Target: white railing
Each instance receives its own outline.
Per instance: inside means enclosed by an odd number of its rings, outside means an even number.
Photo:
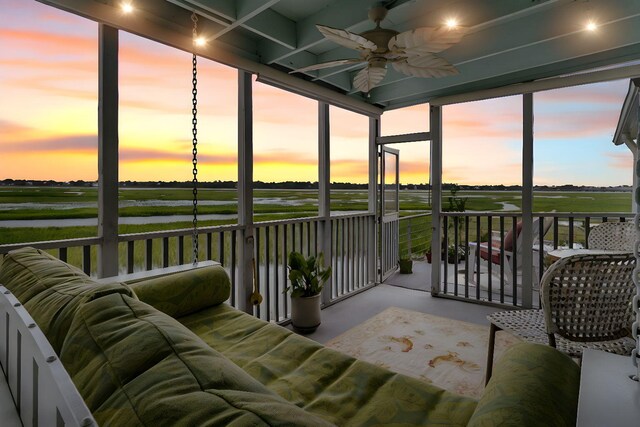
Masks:
[[[506,251],[504,245],[506,235],[511,231],[513,235],[517,235],[517,223],[521,218],[521,213],[481,212],[444,212],[442,216],[442,236],[448,250],[442,257],[442,271],[440,287],[441,294],[469,300],[518,306],[522,306],[522,275],[518,267],[522,262],[522,257],[532,257],[532,264],[539,267],[532,271],[536,283],[542,275],[548,262],[545,258],[545,253],[549,250],[561,248],[588,247],[588,236],[592,226],[609,221],[632,221],[633,215],[629,213],[533,213],[533,220],[540,218],[538,234],[542,234],[544,218],[553,218],[553,224],[544,237],[538,241],[530,251],[522,251],[521,257],[515,256],[510,267],[512,274],[508,274],[504,262],[498,263],[482,262],[483,266],[478,258],[470,259],[474,247],[486,242],[493,232],[496,236],[496,244],[487,246],[488,258],[506,259]],[[534,308],[539,306],[539,292],[533,285],[532,290],[532,300]]]
[[[317,254],[321,251],[319,228],[325,219],[317,217],[255,223],[253,227],[254,241],[254,258],[256,262],[256,282],[264,301],[254,308],[254,315],[267,321],[284,322],[289,320],[290,297],[282,293],[288,280],[287,265],[287,256],[293,249],[306,255]],[[374,281],[373,266],[374,260],[369,249],[374,239],[371,234],[375,217],[369,213],[334,216],[328,221],[331,228],[331,246],[330,251],[332,274],[329,302],[333,301],[366,287]],[[192,257],[192,229],[175,230],[119,235],[119,274],[128,274],[191,263]],[[225,225],[199,228],[199,260],[215,260],[225,267],[231,278],[232,289],[230,304],[238,308],[238,284],[239,236],[244,227],[237,225]],[[83,269],[85,273],[96,276],[97,270],[97,249],[101,242],[100,238],[87,238],[5,245],[0,245],[0,254],[26,246],[47,250],[62,260]]]
[[[58,357],[43,333],[26,310],[5,287],[0,286],[0,364],[8,384],[21,420],[24,426],[69,426],[88,427],[97,425],[90,412]]]

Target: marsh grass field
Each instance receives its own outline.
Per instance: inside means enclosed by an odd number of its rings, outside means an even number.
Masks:
[[[97,189],[92,187],[0,187],[0,245],[91,237],[97,236]],[[192,194],[190,189],[170,188],[134,189],[122,188],[119,193],[120,234],[140,233],[165,230],[192,228]],[[607,212],[626,213],[631,211],[631,192],[536,192],[534,198],[534,212],[601,213]],[[269,190],[255,189],[254,194],[254,222],[311,217],[317,216],[318,202],[318,190]],[[199,226],[204,227],[237,223],[237,192],[232,189],[201,189],[198,193]],[[466,200],[466,210],[473,211],[519,212],[521,204],[519,192],[477,191],[459,191],[456,196]],[[331,212],[336,215],[367,211],[368,206],[368,194],[366,190],[333,190],[331,196]],[[401,217],[430,212],[429,196],[426,191],[406,190],[400,192]],[[411,221],[413,229],[411,238],[413,255],[423,255],[431,240],[430,215]],[[220,260],[221,251],[228,262],[231,251],[231,235],[227,234],[213,243],[211,258]],[[145,241],[136,241],[135,246],[135,269],[145,269]],[[163,265],[162,242],[155,238],[153,246],[152,264],[154,268]],[[68,249],[68,262],[77,266],[82,265],[82,247]],[[407,252],[407,221],[400,221],[400,252]],[[169,256],[170,266],[178,263],[178,244],[172,240]],[[120,243],[120,261],[121,269],[126,267],[127,243]],[[95,245],[91,250],[91,269],[94,274],[97,255]],[[561,240],[567,238],[567,227],[561,227],[558,234]],[[187,254],[191,245],[191,237],[186,236],[183,243]],[[450,194],[446,191],[443,195],[443,207],[447,207]],[[201,234],[199,241],[201,249],[206,245],[206,236]],[[71,225],[55,225],[61,221],[71,221]],[[76,225],[84,221],[91,221],[95,225]],[[475,239],[474,226],[470,238]],[[207,219],[208,215],[217,219]],[[191,255],[186,255],[187,263]]]
[[[5,221],[28,221],[97,218],[97,189],[92,187],[0,187],[0,244],[20,243],[96,236],[97,226],[20,226],[14,223],[9,227]],[[136,218],[136,224],[119,224],[119,234],[137,233],[191,227],[191,220],[175,221],[170,217],[177,215],[188,216],[192,214],[192,194],[190,189],[159,188],[155,189],[122,189],[119,193],[119,214],[121,218]],[[631,192],[535,192],[534,197],[534,212],[565,212],[569,213],[612,212],[631,212]],[[258,190],[254,191],[254,222],[317,216],[318,194],[316,190]],[[231,189],[201,189],[198,193],[199,202],[198,209],[199,216],[216,215],[218,219],[202,219],[198,222],[202,227],[237,223],[237,192]],[[521,198],[518,192],[460,191],[456,197],[466,199],[466,209],[473,211],[520,211]],[[335,214],[368,210],[367,190],[333,190],[331,197],[331,209]],[[411,215],[431,210],[427,191],[405,190],[400,192],[401,215]],[[161,223],[145,223],[148,217],[165,217]],[[443,195],[443,206],[447,206],[449,195],[446,191]]]

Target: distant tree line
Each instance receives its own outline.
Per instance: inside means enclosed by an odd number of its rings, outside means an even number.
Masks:
[[[76,187],[97,187],[97,181],[88,181],[80,180],[66,181],[42,180],[5,179],[0,181],[1,186]],[[627,185],[613,186],[580,186],[569,184],[563,185],[545,186],[534,186],[535,191],[614,191],[626,192],[631,191],[631,186]],[[189,188],[193,185],[191,181],[127,181],[119,182],[120,187],[133,188]],[[488,191],[521,191],[523,186],[517,185],[461,185],[454,183],[443,183],[443,191],[481,190]],[[254,188],[261,189],[318,189],[318,182],[300,181],[268,182],[254,181]],[[218,181],[203,181],[198,183],[198,188],[236,189],[237,181]],[[368,184],[341,182],[333,182],[330,186],[334,189],[368,189]],[[431,190],[431,184],[419,183],[421,184],[400,184],[400,190]]]

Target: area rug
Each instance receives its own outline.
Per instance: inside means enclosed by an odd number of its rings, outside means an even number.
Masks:
[[[483,391],[489,335],[489,327],[450,319],[395,307],[391,307],[328,342],[327,346],[357,358],[408,376],[420,379],[455,393],[478,399]],[[498,360],[508,347],[521,340],[501,330],[496,336],[494,360]]]

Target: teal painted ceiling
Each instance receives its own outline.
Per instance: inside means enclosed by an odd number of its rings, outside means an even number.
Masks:
[[[115,23],[125,29],[158,40],[157,30],[152,35],[147,23],[163,28],[166,33],[184,36],[191,33],[190,13],[194,10],[199,16],[199,32],[207,35],[211,49],[216,49],[215,58],[223,58],[228,65],[244,68],[240,62],[250,61],[285,72],[327,61],[359,57],[357,52],[324,39],[315,26],[319,24],[360,33],[375,27],[366,15],[372,6],[382,4],[390,11],[381,26],[401,32],[420,27],[441,26],[450,16],[469,29],[461,42],[438,54],[458,69],[461,74],[438,78],[407,77],[389,66],[385,79],[366,96],[352,88],[353,77],[365,64],[353,64],[292,75],[336,91],[386,109],[426,102],[435,97],[491,88],[640,60],[640,0],[391,0],[380,2],[365,0],[133,0],[138,15]],[[101,21],[115,22],[105,18],[105,7],[117,8],[121,0],[39,0]],[[583,28],[589,19],[598,24],[597,31],[587,31]]]

